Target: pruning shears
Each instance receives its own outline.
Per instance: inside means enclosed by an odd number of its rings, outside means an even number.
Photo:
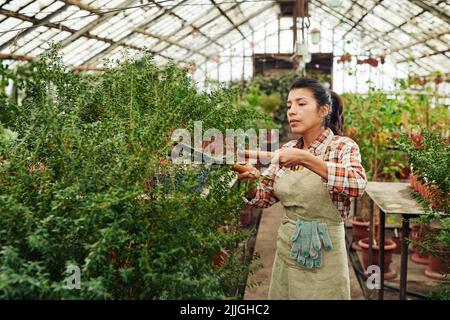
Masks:
[[[211,164],[220,165],[231,166],[231,169],[241,174],[242,173],[249,171],[254,167],[246,165],[236,163],[231,165],[225,162],[227,159],[225,155],[217,157],[213,156],[184,143],[177,143],[176,147],[177,145],[183,150],[190,153],[196,157],[198,157],[204,161]],[[271,159],[273,156],[273,152],[267,152],[255,150],[244,150],[245,158],[256,158],[258,157],[263,158],[267,158]]]

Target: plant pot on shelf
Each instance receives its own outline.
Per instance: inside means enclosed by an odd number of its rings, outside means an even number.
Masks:
[[[441,244],[436,247],[439,253],[435,255],[429,255],[429,261],[428,268],[424,272],[426,276],[435,280],[447,280],[450,272],[450,252],[445,250],[445,246]]]
[[[408,166],[403,166],[403,167],[396,175],[397,178],[401,180],[407,180],[410,175],[410,167]]]
[[[356,216],[351,219],[352,227],[352,236],[353,240],[352,247],[354,250],[361,251],[361,247],[358,244],[359,240],[369,237],[369,222],[365,221],[365,218]]]
[[[449,196],[448,194],[445,196],[438,186],[434,185],[430,185],[428,189],[428,198],[427,198],[431,205],[434,209],[442,209],[444,208],[444,204],[448,201]]]
[[[392,261],[392,255],[396,247],[395,242],[390,239],[386,239],[384,249],[385,254],[384,255],[384,279],[387,280],[393,279],[397,277],[397,272],[393,269],[389,267]],[[363,264],[366,271],[368,267],[369,243],[369,238],[365,238],[358,241],[358,243],[362,250],[362,254]],[[374,265],[379,265],[379,246],[374,244],[372,248],[373,252],[372,263]]]
[[[424,198],[428,198],[429,194],[429,191],[427,186],[422,184],[421,183],[419,188],[420,192],[420,195]]]
[[[423,184],[419,181],[419,177],[415,174],[412,174],[411,177],[410,183],[413,190],[419,194],[420,194],[420,196],[425,198],[428,197],[429,193],[429,190],[427,186]]]
[[[410,184],[413,190],[417,192],[419,192],[419,185],[418,178],[416,174],[411,174],[410,179]]]

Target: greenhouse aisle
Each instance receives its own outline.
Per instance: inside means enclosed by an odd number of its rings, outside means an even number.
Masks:
[[[260,254],[260,262],[263,264],[263,268],[259,269],[253,276],[249,276],[248,282],[253,281],[260,282],[260,285],[255,288],[247,288],[244,296],[244,300],[260,300],[267,299],[272,266],[276,250],[276,243],[277,231],[284,212],[283,207],[279,202],[271,207],[263,210],[256,240],[255,251]],[[352,300],[363,300],[364,298],[356,276],[350,263],[349,264],[351,291],[351,296]]]

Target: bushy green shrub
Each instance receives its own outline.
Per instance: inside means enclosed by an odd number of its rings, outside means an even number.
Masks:
[[[413,172],[418,178],[422,184],[429,188],[430,193],[425,201],[427,205],[432,205],[437,206],[445,213],[450,213],[450,207],[449,199],[450,189],[450,179],[449,175],[450,169],[450,144],[446,138],[441,137],[439,133],[428,131],[412,136],[406,135],[400,136],[396,143],[400,150],[404,151],[408,156],[409,163],[412,164]]]
[[[412,164],[413,172],[421,183],[430,191],[427,195],[423,194],[421,195],[412,191],[413,195],[424,207],[425,213],[415,220],[415,223],[426,225],[428,230],[425,234],[423,239],[411,241],[411,243],[419,248],[422,254],[428,254],[433,257],[440,259],[442,273],[448,278],[447,270],[449,266],[450,240],[450,219],[448,215],[450,212],[449,202],[450,188],[450,179],[448,173],[450,170],[450,143],[437,132],[425,131],[420,134],[409,135],[405,134],[400,136],[396,143],[399,149],[407,153],[409,163]],[[429,298],[447,300],[449,299],[450,285],[447,280],[438,289],[430,292]]]
[[[231,297],[236,294],[236,280],[242,285],[243,277],[229,272],[237,268],[246,268],[245,261],[240,261],[238,244],[248,236],[239,229],[238,213],[243,204],[242,197],[249,189],[243,185],[235,184],[230,188],[231,175],[227,167],[210,166],[206,177],[198,178],[205,167],[175,166],[163,162],[172,147],[171,134],[175,128],[185,128],[193,132],[194,121],[203,121],[203,128],[231,129],[253,127],[257,121],[271,121],[253,109],[235,106],[233,92],[220,90],[209,93],[200,92],[186,71],[172,64],[159,68],[148,55],[137,61],[127,60],[115,67],[110,65],[101,74],[87,75],[76,73],[63,66],[60,58],[52,50],[35,64],[32,78],[20,85],[24,100],[0,104],[0,116],[13,107],[17,110],[14,117],[5,117],[4,126],[8,128],[0,137],[0,283],[0,298],[101,299],[202,299]],[[81,270],[81,289],[70,290],[65,285],[67,265],[78,265]],[[222,248],[229,252],[229,261],[219,268],[212,265],[213,257]],[[230,227],[228,232],[221,231],[225,225]],[[201,193],[206,187],[209,193]]]
[[[432,119],[430,129],[442,131],[448,130],[450,122],[450,113],[448,107],[442,106],[432,109],[430,107],[431,100],[429,96],[411,94],[406,91],[397,91],[391,94],[380,91],[371,91],[366,95],[346,93],[342,95],[345,104],[344,111],[345,123],[344,134],[354,139],[360,147],[363,165],[366,170],[367,177],[371,180],[384,180],[391,181],[403,175],[403,179],[408,178],[404,176],[405,169],[408,165],[406,155],[395,149],[395,141],[402,132],[411,132],[426,128],[426,115],[428,108],[429,119]]]
[[[267,113],[272,114],[277,110],[280,108],[281,102],[281,98],[279,94],[278,93],[274,93],[269,95],[263,94],[260,99],[260,104],[261,106]]]

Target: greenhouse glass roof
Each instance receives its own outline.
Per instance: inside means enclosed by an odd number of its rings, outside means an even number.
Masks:
[[[251,68],[251,57],[252,53],[293,52],[292,29],[292,18],[282,15],[282,3],[294,1],[280,0],[239,1],[235,0],[178,0],[174,1],[122,0],[0,0],[0,54],[3,59],[10,57],[12,65],[32,59],[49,49],[51,42],[59,43],[64,62],[68,65],[89,70],[102,67],[104,59],[119,59],[125,50],[133,56],[144,48],[153,53],[157,61],[174,60],[195,65],[198,72],[207,75],[228,68],[231,73],[247,75]],[[384,54],[398,73],[428,75],[438,71],[444,74],[450,73],[450,3],[446,1],[394,0],[367,0],[351,1],[310,0],[309,4],[310,24],[321,31],[321,41],[316,51],[333,52],[337,55],[349,52],[356,55]]]

